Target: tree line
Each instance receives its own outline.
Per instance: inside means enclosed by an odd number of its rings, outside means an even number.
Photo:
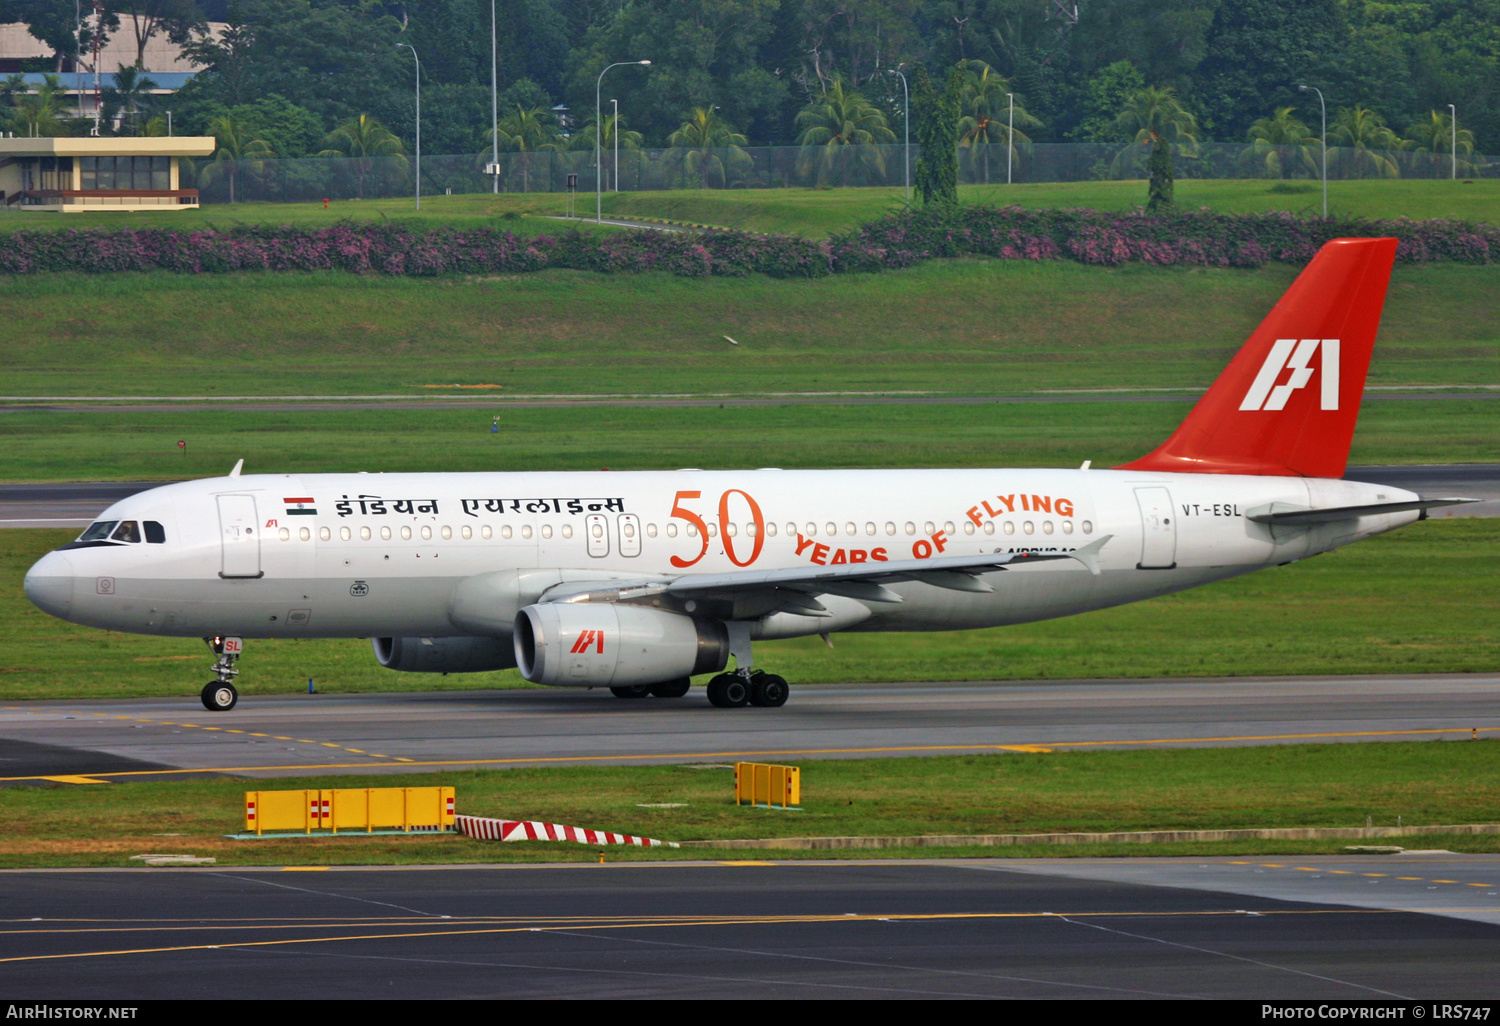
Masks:
[[[53,50],[52,70],[90,49],[95,34],[128,36],[140,54],[153,34],[177,41],[201,73],[174,96],[152,96],[138,67],[112,69],[111,111],[123,131],[147,132],[170,109],[180,132],[208,133],[227,118],[238,136],[280,156],[314,155],[338,148],[328,140],[364,119],[410,149],[414,123],[414,71],[405,42],[421,55],[424,151],[453,153],[593,146],[596,130],[612,146],[671,148],[709,184],[730,180],[737,147],[796,144],[815,162],[875,160],[840,148],[897,141],[904,115],[903,87],[928,81],[934,98],[948,94],[955,145],[988,162],[1009,137],[1010,100],[1015,101],[1015,146],[1046,142],[1137,143],[1143,131],[1181,158],[1209,140],[1257,146],[1263,174],[1302,175],[1322,137],[1314,86],[1328,99],[1328,144],[1356,152],[1370,174],[1387,174],[1378,152],[1406,147],[1447,153],[1452,137],[1448,103],[1458,108],[1460,158],[1500,136],[1500,0],[603,0],[108,0],[99,23],[75,21],[75,0],[0,0],[0,21],[22,21]],[[0,101],[17,133],[69,132],[40,89],[11,84]],[[491,4],[495,11],[500,118],[490,134]],[[651,60],[651,65],[612,68],[603,80],[604,116],[596,127],[593,101],[599,73],[616,61]],[[229,23],[222,34],[208,31],[210,20]]]

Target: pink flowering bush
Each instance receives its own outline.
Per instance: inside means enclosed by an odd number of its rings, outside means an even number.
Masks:
[[[497,228],[461,229],[342,224],[317,229],[286,226],[239,226],[227,229],[109,228],[16,231],[0,236],[0,275],[57,271],[106,272],[163,270],[181,273],[330,270],[404,276],[527,272],[556,267],[618,274],[659,271],[690,277],[764,275],[775,277],[809,277],[904,268],[926,259],[972,255],[1011,260],[1069,260],[1108,267],[1132,261],[1162,266],[1255,267],[1270,261],[1304,264],[1329,238],[1391,236],[1399,238],[1398,259],[1409,262],[1448,261],[1487,264],[1500,257],[1500,229],[1484,224],[1447,220],[1306,220],[1284,213],[1222,215],[1203,210],[1159,215],[1108,213],[1085,209],[1026,210],[1019,207],[929,207],[886,217],[825,241],[727,231],[701,234],[637,231],[599,235],[571,230],[556,236],[523,237]]]

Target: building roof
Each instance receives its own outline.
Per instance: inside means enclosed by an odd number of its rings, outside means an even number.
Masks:
[[[0,138],[0,157],[33,156],[188,156],[195,157],[211,155],[217,147],[217,140],[211,136],[175,136],[171,137],[60,137],[38,138]]]
[[[50,46],[32,36],[24,23],[2,23],[0,27],[0,62],[25,59],[52,58],[54,54]],[[118,67],[135,65],[137,54],[131,15],[127,12],[121,16],[121,28],[111,34],[100,54],[101,70],[107,79]],[[180,48],[169,40],[164,32],[159,32],[147,42],[143,56],[143,64],[148,74],[155,78],[157,72],[195,72],[197,68],[183,57]],[[228,24],[221,22],[208,22],[209,34],[216,36],[222,34]],[[88,66],[92,60],[92,51],[85,51],[80,57],[83,64]],[[91,77],[92,71],[86,66],[85,73]]]

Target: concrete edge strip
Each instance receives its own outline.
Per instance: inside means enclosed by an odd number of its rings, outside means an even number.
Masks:
[[[1351,840],[1432,835],[1500,835],[1500,824],[1449,825],[1389,827],[1229,829],[1219,830],[1172,830],[1125,832],[909,836],[905,837],[804,837],[681,841],[681,847],[725,849],[787,849],[832,850],[905,848],[935,848],[1034,845],[1064,845],[1122,843],[1169,843],[1256,840]]]

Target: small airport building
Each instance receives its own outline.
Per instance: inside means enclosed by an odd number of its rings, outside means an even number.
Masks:
[[[0,138],[0,212],[79,212],[193,209],[199,206],[198,190],[180,188],[180,159],[209,157],[218,145],[212,136],[120,137]]]

